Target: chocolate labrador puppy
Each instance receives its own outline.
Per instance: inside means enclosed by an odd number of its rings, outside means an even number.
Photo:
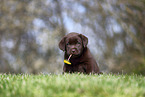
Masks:
[[[71,73],[78,72],[88,74],[92,73],[92,74],[96,73],[100,74],[101,73],[97,64],[95,60],[91,54],[87,46],[88,42],[88,38],[87,37],[83,35],[78,33],[73,32],[63,37],[59,44],[59,48],[64,51],[65,51],[64,58],[69,60],[71,64],[64,63],[63,72]]]

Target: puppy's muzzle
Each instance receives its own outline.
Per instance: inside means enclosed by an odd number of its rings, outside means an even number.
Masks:
[[[74,48],[72,49],[71,50],[71,54],[76,54],[77,52],[78,51]]]

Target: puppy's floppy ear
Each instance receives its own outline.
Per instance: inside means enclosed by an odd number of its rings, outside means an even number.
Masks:
[[[79,36],[81,37],[84,48],[87,47],[88,42],[88,38],[85,36],[81,34]]]
[[[61,50],[65,51],[65,41],[66,37],[63,37],[61,41],[59,43],[59,47]]]

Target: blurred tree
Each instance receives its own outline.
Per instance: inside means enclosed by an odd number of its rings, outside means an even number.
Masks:
[[[55,58],[58,53],[56,52],[58,52],[56,48],[58,43],[56,39],[56,38],[60,38],[59,35],[64,35],[65,31],[63,25],[61,14],[61,8],[58,8],[60,5],[58,1],[53,2],[55,1],[39,0],[14,0],[8,1],[2,0],[0,4],[1,7],[0,10],[0,40],[1,45],[0,50],[0,58],[1,72],[8,72],[12,73],[13,72],[18,73],[22,72],[35,73],[42,71],[42,69],[48,68],[48,69],[45,70],[48,71],[53,72],[55,71],[51,71],[50,64],[47,64],[49,60],[49,62],[53,59],[55,59],[51,62],[56,62]],[[60,66],[57,64],[53,64],[57,67]],[[61,30],[61,33],[57,32]],[[44,46],[48,46],[49,47],[44,47]]]
[[[19,60],[20,56],[18,53],[22,54],[20,53],[23,53],[19,51],[19,48],[23,38],[26,34],[27,30],[31,28],[31,24],[33,17],[29,17],[29,14],[27,13],[27,9],[29,2],[30,1],[22,1],[20,2],[12,0],[10,1],[1,0],[0,7],[0,30],[1,36],[0,35],[1,46],[1,52],[0,56],[1,63],[0,65],[2,65],[1,71],[6,72],[15,72],[15,71],[12,65],[17,64],[14,62],[17,62],[17,57]],[[22,66],[19,66],[19,67],[15,66],[15,68],[18,68]],[[28,40],[27,42],[29,43]]]
[[[144,44],[145,38],[145,28],[145,18],[144,20],[145,14],[144,15],[145,11],[144,12],[145,6],[145,1],[143,0],[139,1],[135,0],[134,1],[130,0],[123,1],[119,0],[106,0],[108,1],[102,0],[95,0],[91,1],[85,0],[81,0],[77,2],[71,2],[72,5],[69,6],[72,11],[68,11],[71,18],[76,22],[80,23],[84,27],[88,27],[95,33],[97,38],[96,40],[97,46],[102,48],[103,55],[102,60],[103,62],[105,58],[105,60],[107,65],[106,65],[109,70],[113,72],[120,72],[124,71],[124,73],[132,73],[145,74],[144,72],[145,68],[145,42]],[[83,9],[85,10],[81,12],[79,12],[75,6],[75,3]],[[77,12],[77,16],[75,15]]]
[[[72,31],[79,31],[85,34],[90,35],[88,39],[93,39],[93,47],[92,51],[95,57],[99,59],[100,66],[102,70],[107,71],[118,73],[118,72],[131,73],[144,74],[145,66],[145,30],[145,18],[145,0],[139,0],[141,1],[133,0],[135,1],[129,0],[124,1],[120,0],[90,0],[92,1],[84,0],[27,0],[1,0],[0,3],[0,72],[29,73],[50,72],[52,73],[61,72],[62,68],[62,54],[58,48],[58,43],[61,38],[68,32]]]

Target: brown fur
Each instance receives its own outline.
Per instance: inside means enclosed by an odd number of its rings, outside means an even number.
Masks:
[[[72,73],[77,72],[89,74],[91,73],[95,74],[93,73],[99,73],[97,74],[101,73],[97,64],[95,60],[91,54],[89,48],[87,46],[88,42],[88,38],[85,36],[81,34],[76,33],[72,32],[74,33],[69,33],[69,34],[63,37],[59,44],[59,48],[64,51],[65,51],[64,58],[67,59],[68,59],[69,55],[72,54],[72,57],[70,59],[71,65],[65,64],[64,63],[63,72]]]

